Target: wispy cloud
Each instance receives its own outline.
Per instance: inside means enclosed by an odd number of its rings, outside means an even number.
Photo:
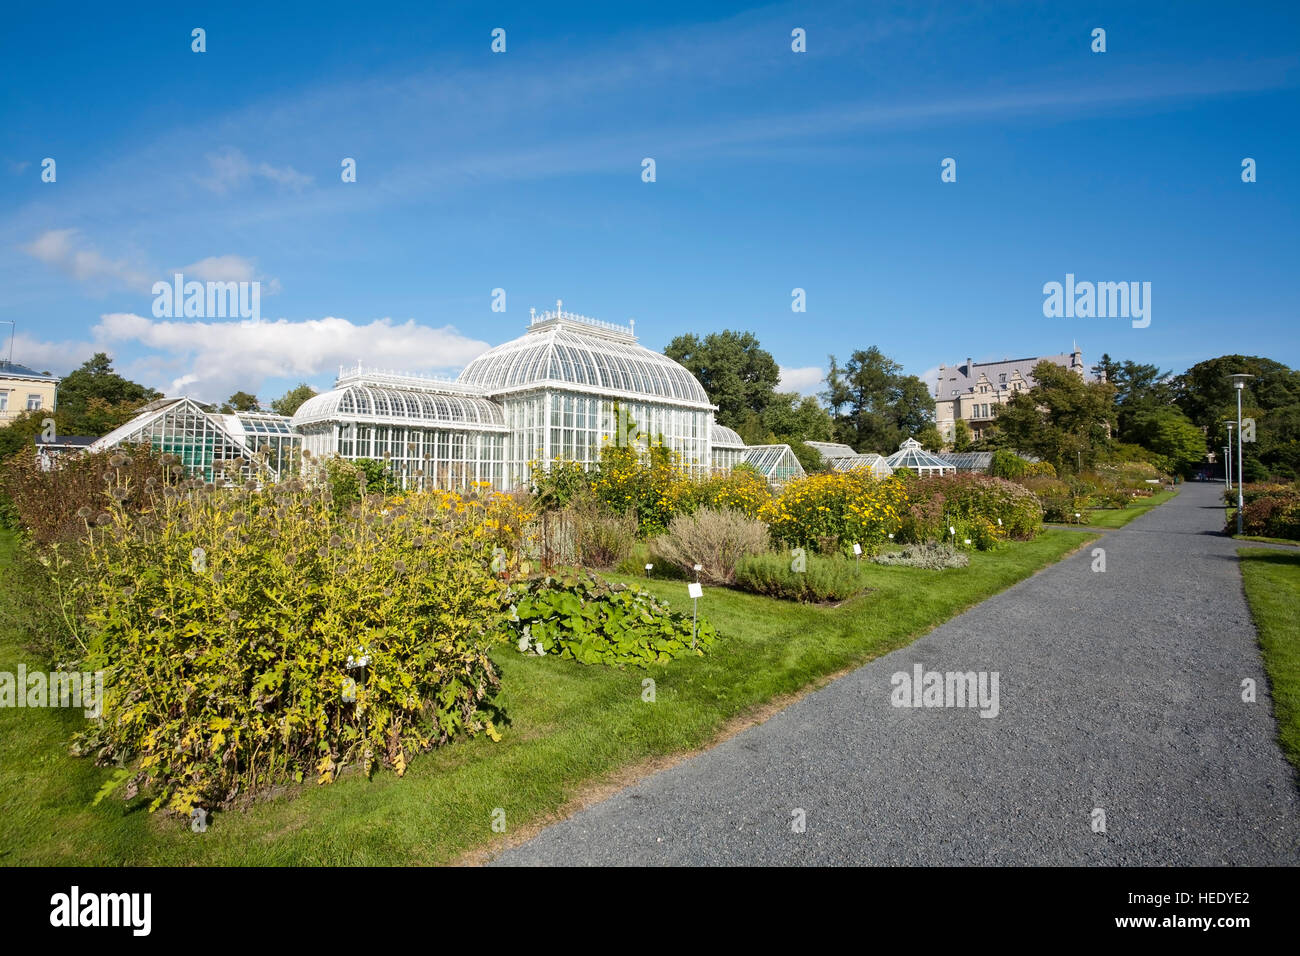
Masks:
[[[79,281],[102,286],[122,286],[137,290],[147,289],[150,277],[146,271],[124,259],[110,259],[83,240],[76,229],[50,229],[42,233],[35,239],[21,248],[31,256]]]
[[[315,177],[302,173],[288,165],[277,167],[265,161],[254,163],[239,149],[231,146],[218,153],[211,153],[206,156],[208,172],[196,176],[197,181],[207,189],[215,193],[222,194],[238,190],[257,178],[297,191],[311,185]]]
[[[262,293],[268,295],[278,294],[281,290],[281,284],[278,278],[267,278],[258,274],[255,259],[237,255],[220,255],[207,257],[174,270],[184,275],[187,281],[192,279],[203,282],[245,282],[258,281],[262,282]]]

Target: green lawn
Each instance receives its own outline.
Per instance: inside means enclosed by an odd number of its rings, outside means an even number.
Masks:
[[[219,814],[206,834],[190,833],[186,822],[147,813],[143,797],[128,805],[113,797],[94,807],[90,801],[111,771],[66,755],[65,743],[80,718],[79,712],[0,708],[0,863],[87,865],[176,864],[299,865],[324,864],[433,864],[451,862],[505,839],[491,830],[493,808],[505,809],[508,835],[564,813],[584,793],[627,777],[654,760],[700,748],[764,705],[908,643],[960,611],[1055,562],[1094,536],[1053,528],[1034,541],[975,556],[969,568],[939,572],[869,565],[864,572],[873,591],[834,609],[809,608],[723,589],[707,589],[699,607],[723,635],[708,657],[677,661],[664,669],[618,671],[550,658],[527,657],[506,646],[494,652],[503,676],[502,702],[511,720],[499,744],[483,738],[461,741],[414,760],[403,779],[386,772],[369,781],[354,776],[327,787],[309,786],[242,812]],[[21,648],[20,635],[0,633],[0,670],[14,671],[19,660],[38,666]],[[682,581],[638,581],[678,606],[689,607]],[[0,535],[0,577],[14,546],[12,537]],[[656,681],[657,702],[642,702],[642,680]]]
[[[1257,548],[1238,549],[1245,592],[1258,633],[1266,669],[1271,683],[1280,742],[1291,763],[1300,771],[1300,625],[1296,622],[1295,603],[1300,591],[1300,553]]]
[[[1139,498],[1123,509],[1107,509],[1093,510],[1088,513],[1088,527],[1111,529],[1122,527],[1153,508],[1168,501],[1176,495],[1178,491],[1160,491],[1146,498]]]
[[[1294,548],[1300,547],[1300,541],[1289,539],[1250,535],[1235,535],[1231,535],[1235,540],[1283,545]]]

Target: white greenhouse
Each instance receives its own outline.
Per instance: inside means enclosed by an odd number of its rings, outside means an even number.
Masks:
[[[533,466],[564,459],[592,467],[606,444],[660,444],[676,452],[687,469],[698,476],[728,471],[743,462],[756,468],[776,485],[805,473],[789,445],[747,446],[736,432],[715,422],[715,409],[701,383],[682,365],[637,343],[633,325],[620,326],[569,313],[558,308],[531,316],[526,333],[473,359],[455,380],[363,368],[340,369],[334,388],[304,401],[291,418],[260,412],[221,414],[190,398],[164,399],[145,407],[135,419],[92,444],[92,450],[140,443],[178,455],[191,476],[218,481],[217,461],[240,459],[242,477],[276,480],[293,467],[300,449],[306,457],[385,460],[402,487],[462,489],[476,486],[507,490],[528,485]]]
[[[953,464],[926,451],[917,440],[908,438],[900,445],[899,450],[887,458],[886,462],[893,471],[906,468],[918,476],[923,477],[934,475],[954,474],[957,470]]]
[[[846,444],[815,441],[804,442],[819,453],[828,470],[839,472],[859,470],[869,470],[874,477],[880,478],[888,477],[893,471],[883,456],[872,453],[858,453]]]
[[[710,431],[712,449],[711,456],[712,469],[716,472],[727,472],[746,459],[747,447],[737,432],[725,426],[714,424]]]
[[[771,483],[777,485],[783,484],[791,479],[804,477],[806,473],[794,452],[788,444],[751,445],[746,448],[745,463],[756,469]]]
[[[341,373],[334,389],[306,401],[292,417],[293,428],[303,436],[304,448],[318,456],[387,459],[404,488],[429,485],[455,489],[481,481],[506,490],[527,483],[533,465],[562,459],[590,466],[598,462],[605,442],[659,442],[680,454],[685,467],[700,475],[712,469],[713,408],[701,384],[681,365],[638,344],[631,326],[616,326],[558,309],[533,315],[526,334],[474,358],[455,380],[397,374],[358,367]]]
[[[300,440],[285,417],[261,412],[217,413],[212,408],[187,397],[160,399],[145,406],[133,419],[87,446],[87,452],[103,451],[119,446],[148,445],[158,452],[175,454],[189,476],[211,482],[218,479],[215,463],[221,461],[241,461],[238,472],[241,479],[266,478],[277,479],[289,470],[296,458],[293,453]],[[224,477],[235,477],[228,471]]]

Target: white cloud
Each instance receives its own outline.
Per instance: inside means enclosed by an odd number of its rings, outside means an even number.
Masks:
[[[261,176],[278,184],[297,190],[312,184],[315,178],[308,174],[300,173],[291,166],[275,167],[263,161],[257,168],[257,173]]]
[[[780,367],[779,389],[783,391],[795,391],[805,395],[815,392],[820,386],[825,376],[825,372],[822,368],[814,366],[793,368],[789,367]]]
[[[196,321],[160,320],[129,313],[104,314],[93,332],[104,342],[140,345],[146,352],[132,363],[136,374],[145,377],[145,383],[177,393],[183,390],[205,400],[222,400],[238,388],[256,393],[269,378],[312,378],[336,373],[339,365],[354,365],[359,359],[368,366],[427,372],[448,372],[462,367],[489,347],[487,343],[464,336],[451,326],[436,328],[384,318],[363,325],[335,317],[298,321]]]
[[[251,281],[255,278],[255,265],[252,259],[236,255],[225,255],[208,257],[175,270],[182,273],[188,278],[200,281],[230,282]]]
[[[197,177],[200,184],[212,191],[221,194],[243,187],[255,176],[294,190],[300,190],[314,182],[314,177],[299,172],[291,166],[277,167],[264,161],[253,164],[242,151],[234,147],[227,147],[223,152],[206,154],[209,167],[209,175]]]
[[[19,332],[14,336],[13,349],[13,361],[31,368],[39,372],[50,371],[59,376],[65,375],[80,365],[98,351],[110,351],[99,344],[83,340],[67,340],[55,342],[45,342]],[[8,337],[4,336],[0,356],[8,357]]]
[[[51,229],[44,232],[31,242],[21,247],[25,252],[42,262],[80,281],[95,284],[121,285],[134,289],[149,288],[150,280],[147,272],[123,259],[111,260],[81,240],[76,229]]]
[[[165,282],[175,271],[183,274],[187,280],[195,280],[203,282],[229,282],[260,281],[262,295],[277,295],[283,290],[279,278],[266,278],[258,273],[255,260],[234,254],[208,257],[174,270],[164,278]]]

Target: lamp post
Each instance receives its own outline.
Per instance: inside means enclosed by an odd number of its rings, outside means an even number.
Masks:
[[[1229,459],[1230,446],[1223,446],[1225,471],[1225,489],[1230,491],[1230,469]]]
[[[1246,383],[1255,376],[1249,374],[1239,373],[1230,376],[1237,395],[1237,480],[1238,500],[1236,517],[1237,521],[1237,534],[1241,535],[1243,531],[1243,498],[1242,481],[1243,475],[1241,422],[1242,402],[1242,397]]]
[[[1229,442],[1227,449],[1227,454],[1228,490],[1231,491],[1233,486],[1232,475],[1232,464],[1233,460],[1232,455],[1233,430],[1236,426],[1235,421],[1225,419],[1224,423],[1227,429]]]

